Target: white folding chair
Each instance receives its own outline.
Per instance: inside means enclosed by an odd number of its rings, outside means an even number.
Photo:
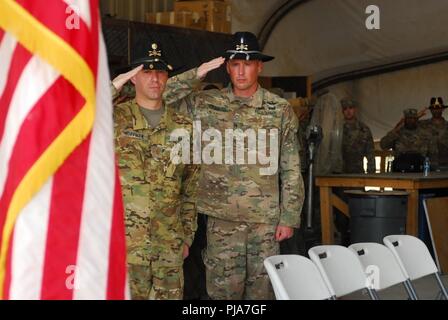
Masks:
[[[412,283],[410,281],[401,270],[399,265],[396,261],[393,254],[386,246],[376,243],[357,243],[349,246],[349,249],[355,253],[360,261],[366,273],[373,273],[366,276],[369,280],[374,281],[371,285],[376,290],[380,291],[395,285],[402,283],[404,286],[408,295],[411,300],[415,300],[418,298],[414,294]]]
[[[367,289],[369,295],[372,300],[378,300],[379,298],[375,290],[368,286],[369,282],[360,261],[354,253],[346,247],[335,245],[322,245],[309,249],[308,253],[312,261],[315,263],[328,287],[334,291],[330,292],[336,297],[340,297],[362,289]]]
[[[326,286],[317,268],[312,261],[305,257],[298,255],[277,255],[269,257],[264,260],[264,265],[267,271],[274,290],[275,295],[277,300],[323,300],[332,298],[329,290]]]
[[[415,280],[425,276],[433,274],[436,279],[442,295],[448,300],[448,293],[440,277],[439,271],[426,245],[419,239],[413,236],[407,235],[390,235],[383,238],[383,243],[389,248],[393,254],[403,273],[411,280]],[[414,290],[415,297],[417,295]]]

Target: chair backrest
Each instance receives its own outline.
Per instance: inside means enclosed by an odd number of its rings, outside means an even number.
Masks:
[[[324,281],[328,282],[328,287],[334,289],[331,293],[337,297],[343,296],[362,289],[367,288],[368,281],[361,263],[355,254],[349,249],[345,247],[336,245],[324,245],[311,248],[308,252],[311,259],[316,265],[321,273]]]
[[[330,292],[326,286],[317,268],[312,261],[305,257],[297,255],[279,255],[269,257],[264,260],[264,265],[270,278],[274,291],[277,300],[322,300],[331,298]]]
[[[349,246],[349,249],[355,253],[360,261],[366,273],[368,273],[367,277],[371,282],[372,287],[378,290],[382,290],[397,284],[405,282],[407,279],[401,270],[401,268],[394,257],[393,253],[385,246],[377,243],[357,243]]]
[[[401,268],[403,273],[408,276],[409,279],[413,280],[418,279],[427,275],[437,273],[438,271],[437,267],[426,245],[419,239],[413,236],[407,235],[388,235],[383,240],[384,244],[390,249]]]

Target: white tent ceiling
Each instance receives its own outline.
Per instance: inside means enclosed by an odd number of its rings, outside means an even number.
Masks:
[[[278,58],[265,66],[265,76],[313,75],[314,81],[335,74],[431,54],[448,51],[448,1],[440,0],[310,0],[291,10],[275,27],[265,47],[266,53],[274,55]],[[232,3],[232,30],[248,30],[258,34],[264,24],[276,8],[283,4],[286,0],[239,0]],[[380,30],[367,30],[365,22],[369,15],[365,13],[367,6],[376,4],[380,10]]]

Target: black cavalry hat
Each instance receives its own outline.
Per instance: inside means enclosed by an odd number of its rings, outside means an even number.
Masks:
[[[437,97],[432,97],[430,101],[430,104],[429,109],[441,109],[448,108],[448,106],[445,106],[441,97],[435,98]]]
[[[263,54],[260,50],[258,41],[256,37],[253,33],[249,32],[236,32],[233,36],[232,43],[232,47],[223,55],[227,59],[231,59],[254,60],[260,60],[266,62],[274,59],[274,57]]]
[[[139,46],[134,52],[135,59],[131,61],[130,68],[134,68],[142,64],[144,65],[143,69],[150,70],[162,70],[166,71],[170,73],[174,70],[172,66],[165,61],[162,55],[162,51],[158,43],[153,42],[148,44]]]

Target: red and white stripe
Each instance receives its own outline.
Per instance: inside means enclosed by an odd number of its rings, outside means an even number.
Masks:
[[[114,153],[112,108],[106,52],[98,19],[97,1],[67,0],[41,1],[41,8],[34,1],[18,0],[20,4],[79,52],[86,60],[96,76],[96,104],[94,125],[90,134],[70,155],[20,213],[15,224],[8,255],[3,297],[12,299],[129,299],[129,289],[127,284],[126,255],[122,199]],[[35,154],[42,152],[61,132],[82,107],[86,101],[69,82],[47,62],[29,52],[10,34],[0,29],[0,59],[3,65],[0,69],[0,231],[3,226],[10,198],[21,177],[33,165],[34,157],[27,156],[27,148],[32,148]],[[44,11],[54,5],[55,11],[64,14],[67,4],[78,5],[80,9],[81,27],[76,41],[62,29],[57,29],[50,19],[55,16]],[[95,47],[90,44],[92,37],[97,40]]]

